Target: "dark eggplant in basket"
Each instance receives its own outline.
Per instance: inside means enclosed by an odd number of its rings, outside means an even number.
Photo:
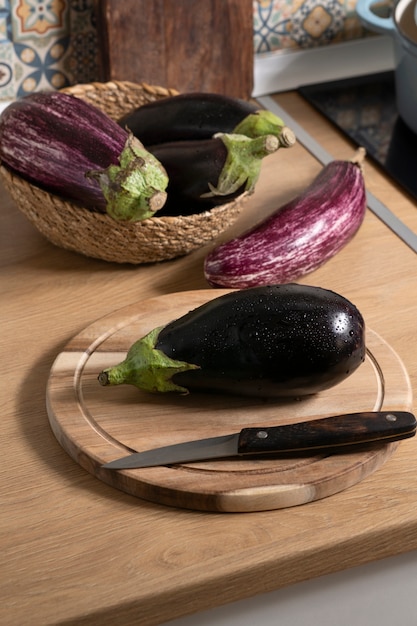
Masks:
[[[25,97],[9,105],[0,116],[0,163],[29,182],[47,191],[78,203],[84,207],[108,213],[115,219],[134,221],[150,217],[164,204],[166,197],[167,175],[160,163],[148,152],[137,138],[127,132],[98,108],[78,98],[62,92],[39,92]]]
[[[279,137],[285,125],[283,121],[270,111],[260,109],[254,103],[219,94],[196,92],[167,97],[143,105],[122,117],[119,121],[120,126],[128,129],[147,146],[165,142],[200,139],[208,139],[218,132],[240,134],[252,137],[270,134]]]
[[[231,292],[213,299],[176,320],[153,330],[131,346],[124,361],[101,372],[98,379],[102,385],[131,384],[149,392],[159,392],[201,390],[265,398],[272,397],[298,397],[316,393],[338,384],[354,372],[365,359],[365,325],[362,315],[350,301],[337,293],[318,287],[294,284],[266,286]]]
[[[172,142],[150,146],[149,151],[162,163],[169,177],[167,191],[168,197],[160,215],[173,215],[195,213],[211,209],[215,206],[229,202],[245,191],[252,193],[260,173],[262,159],[280,148],[280,141],[276,136],[268,135],[252,139],[242,135],[226,134],[219,134],[210,139]]]

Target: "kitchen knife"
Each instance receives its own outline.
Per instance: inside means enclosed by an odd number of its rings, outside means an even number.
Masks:
[[[296,453],[310,451],[314,452],[350,450],[359,444],[378,442],[386,443],[414,436],[416,432],[416,418],[412,413],[401,411],[381,411],[347,414],[278,426],[244,428],[241,432],[176,444],[128,455],[102,465],[105,469],[132,469],[220,458],[237,457],[244,458],[248,456],[278,453]]]

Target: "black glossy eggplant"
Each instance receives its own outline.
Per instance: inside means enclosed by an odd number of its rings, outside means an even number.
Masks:
[[[365,359],[365,325],[363,317],[355,305],[339,294],[319,287],[293,284],[258,287],[230,292],[215,298],[165,326],[157,328],[133,344],[123,362],[100,373],[99,380],[102,385],[131,384],[146,391],[159,392],[177,391],[185,393],[191,390],[227,393],[264,398],[273,397],[298,397],[316,393],[338,384],[354,372]]]
[[[127,128],[147,146],[165,142],[201,139],[208,139],[218,132],[240,134],[252,137],[271,134],[279,137],[285,125],[283,121],[270,111],[259,109],[257,105],[251,102],[219,94],[195,92],[162,98],[139,107],[120,118],[119,123],[123,128]]]
[[[210,209],[221,204],[229,202],[245,191],[252,194],[259,176],[263,158],[277,150],[280,146],[279,139],[271,135],[251,139],[241,135],[219,134],[210,139],[171,142],[148,147],[148,149],[163,166],[168,175],[167,200],[159,215],[173,215],[195,213]]]
[[[164,204],[166,197],[167,176],[160,163],[147,151],[139,140],[118,126],[116,122],[96,107],[74,96],[60,92],[38,92],[18,100],[7,107],[0,116],[0,162],[5,166],[29,182],[53,193],[75,202],[86,208],[108,213],[117,220],[137,221],[150,217]]]

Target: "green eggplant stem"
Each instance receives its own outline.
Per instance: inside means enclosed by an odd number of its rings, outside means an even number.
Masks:
[[[350,160],[350,162],[356,165],[360,168],[362,172],[364,168],[364,162],[366,155],[366,151],[362,146],[357,149],[357,150],[353,156]]]
[[[111,165],[103,170],[93,170],[87,173],[87,177],[94,178],[99,184],[107,202],[106,211],[114,220],[134,222],[143,220],[152,217],[154,213],[163,207],[167,199],[166,188],[168,184],[168,177],[165,170],[159,161],[145,149],[142,143],[130,133],[119,159],[119,165]]]
[[[283,120],[270,111],[261,109],[253,113],[248,115],[233,129],[233,134],[238,134],[245,135],[252,138],[259,137],[266,135],[273,135],[280,139],[281,147],[289,147],[295,143],[295,137],[293,132],[291,131],[293,138],[292,143],[287,143],[287,141],[281,142],[281,134],[286,134],[289,129],[285,125]]]
[[[292,147],[296,142],[296,137],[294,133],[289,127],[285,126],[284,126],[278,138],[280,143],[280,147],[287,148]]]
[[[130,348],[124,361],[112,367],[103,370],[98,377],[100,384],[104,386],[110,385],[131,384],[142,390],[150,392],[169,392],[173,391],[186,394],[189,390],[174,383],[171,378],[177,373],[199,368],[197,365],[175,360],[169,357],[155,347],[159,334],[163,327],[159,327],[154,329],[144,337],[135,342]]]
[[[205,193],[200,197],[226,196],[234,193],[244,185],[244,191],[251,193],[253,192],[260,173],[262,159],[268,155],[274,153],[280,146],[279,139],[273,135],[266,135],[254,138],[250,138],[243,135],[217,133],[214,137],[222,140],[227,150],[227,155],[225,163],[216,186],[209,183],[210,192]]]

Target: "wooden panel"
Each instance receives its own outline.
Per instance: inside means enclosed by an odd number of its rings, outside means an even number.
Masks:
[[[180,91],[211,91],[249,99],[253,86],[253,15],[252,0],[154,0],[150,2],[146,0],[103,0],[95,4],[99,26],[101,80],[130,80],[136,82],[146,82],[176,89]]]
[[[329,496],[358,482],[380,467],[399,444],[374,444],[347,454],[319,454],[281,459],[239,459],[198,462],[122,471],[110,471],[101,468],[101,464],[127,454],[133,450],[139,451],[189,440],[227,434],[249,426],[268,426],[305,420],[347,412],[411,407],[411,385],[399,357],[378,335],[367,329],[367,360],[351,377],[331,389],[311,397],[282,401],[270,401],[213,394],[167,395],[145,393],[131,386],[121,386],[103,389],[97,381],[97,375],[104,368],[121,361],[131,344],[156,326],[162,325],[226,291],[201,290],[160,296],[124,308],[90,326],[72,340],[59,355],[52,368],[48,388],[48,410],[51,426],[59,442],[77,462],[100,479],[135,496],[173,506],[204,510],[239,512],[267,510],[299,505]]]

